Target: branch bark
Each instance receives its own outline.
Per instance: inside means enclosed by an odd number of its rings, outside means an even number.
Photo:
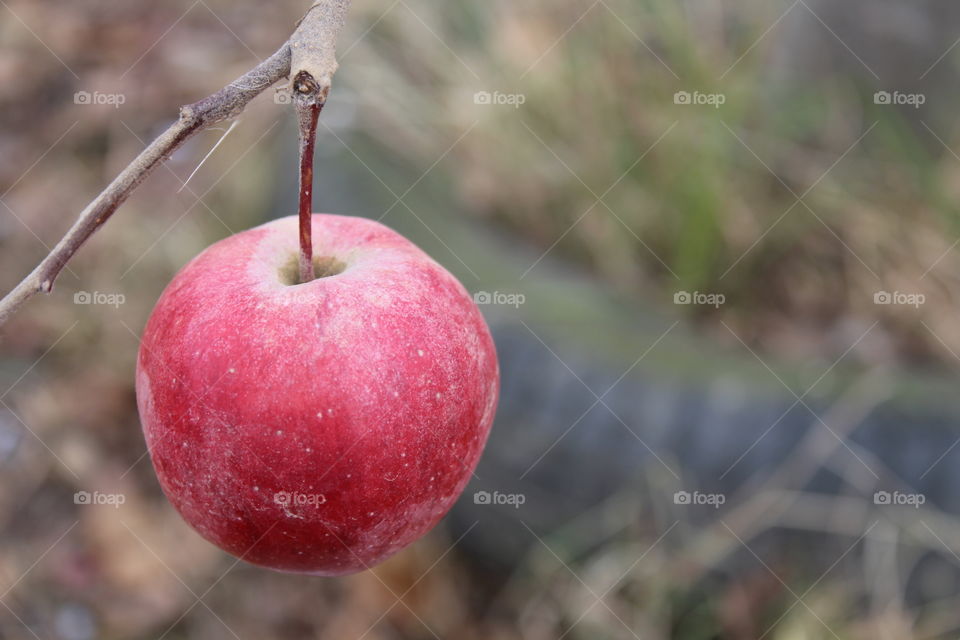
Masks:
[[[199,101],[181,108],[178,120],[156,139],[134,160],[84,209],[75,223],[61,240],[31,273],[0,301],[0,326],[6,323],[15,312],[34,295],[52,291],[55,280],[68,262],[91,236],[108,220],[142,182],[192,136],[218,123],[237,117],[256,96],[285,78],[290,78],[290,88],[301,123],[305,109],[318,111],[326,101],[337,65],[335,54],[336,41],[343,27],[351,0],[320,0],[310,7],[287,42],[265,61],[215,93]],[[312,142],[311,138],[310,172],[312,176]],[[301,132],[301,150],[304,145],[304,138]]]

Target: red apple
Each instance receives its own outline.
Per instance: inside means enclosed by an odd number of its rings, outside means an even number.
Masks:
[[[163,293],[144,330],[137,366],[137,399],[147,445],[162,488],[181,515],[206,539],[247,561],[275,569],[329,575],[348,574],[374,565],[428,532],[448,510],[467,484],[487,439],[498,399],[499,373],[494,345],[484,320],[464,287],[447,271],[401,235],[371,220],[314,214],[312,224],[318,279],[297,285],[298,223],[295,217],[278,220],[217,242],[184,267]]]

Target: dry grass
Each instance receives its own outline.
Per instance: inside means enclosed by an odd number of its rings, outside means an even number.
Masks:
[[[942,145],[960,148],[951,120],[924,111],[922,116],[874,104],[871,76],[803,71],[804,50],[784,50],[791,29],[807,17],[802,10],[779,21],[784,5],[747,1],[725,6],[658,0],[591,4],[530,0],[524,2],[446,3],[443,13],[401,4],[388,13],[354,51],[344,77],[358,90],[369,135],[426,168],[442,155],[463,200],[474,214],[503,222],[542,247],[579,261],[629,295],[665,306],[679,290],[723,293],[728,301],[722,313],[687,307],[717,337],[730,337],[718,323],[722,319],[753,346],[791,356],[837,356],[844,349],[832,337],[857,335],[879,318],[877,360],[953,362],[951,351],[960,353],[960,329],[954,320],[960,257],[957,251],[960,160]],[[722,93],[727,101],[720,109],[673,104],[675,91]],[[481,90],[523,94],[526,101],[520,108],[474,105],[474,93]],[[927,302],[920,308],[874,305],[876,291],[923,293]],[[370,22],[383,12],[378,3],[360,3]],[[932,93],[926,99],[942,112],[948,108]]]

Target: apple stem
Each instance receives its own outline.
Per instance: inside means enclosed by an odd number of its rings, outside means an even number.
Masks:
[[[293,81],[294,99],[299,122],[299,158],[300,162],[299,181],[299,242],[300,246],[299,265],[300,284],[315,280],[312,246],[313,183],[315,143],[319,115],[324,105],[326,96],[308,72],[302,70]]]

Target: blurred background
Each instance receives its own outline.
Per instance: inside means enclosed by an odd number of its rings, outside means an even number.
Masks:
[[[138,337],[159,294],[181,266],[215,240],[296,210],[296,129],[290,108],[268,90],[251,105],[225,139],[226,127],[200,134],[159,169],[68,266],[52,296],[34,299],[0,335],[0,638],[64,639],[556,639],[957,638],[960,627],[960,412],[956,376],[960,351],[960,133],[957,123],[960,5],[932,0],[737,0],[531,0],[427,3],[420,0],[356,0],[338,50],[341,65],[318,139],[317,209],[378,219],[414,240],[465,283],[491,324],[502,363],[502,401],[488,449],[462,500],[433,533],[372,571],[338,580],[277,574],[239,562],[205,542],[182,521],[160,492],[140,431],[132,385]],[[286,39],[308,3],[0,0],[0,289],[9,290],[39,262],[85,206],[187,104],[209,94],[268,56]]]

